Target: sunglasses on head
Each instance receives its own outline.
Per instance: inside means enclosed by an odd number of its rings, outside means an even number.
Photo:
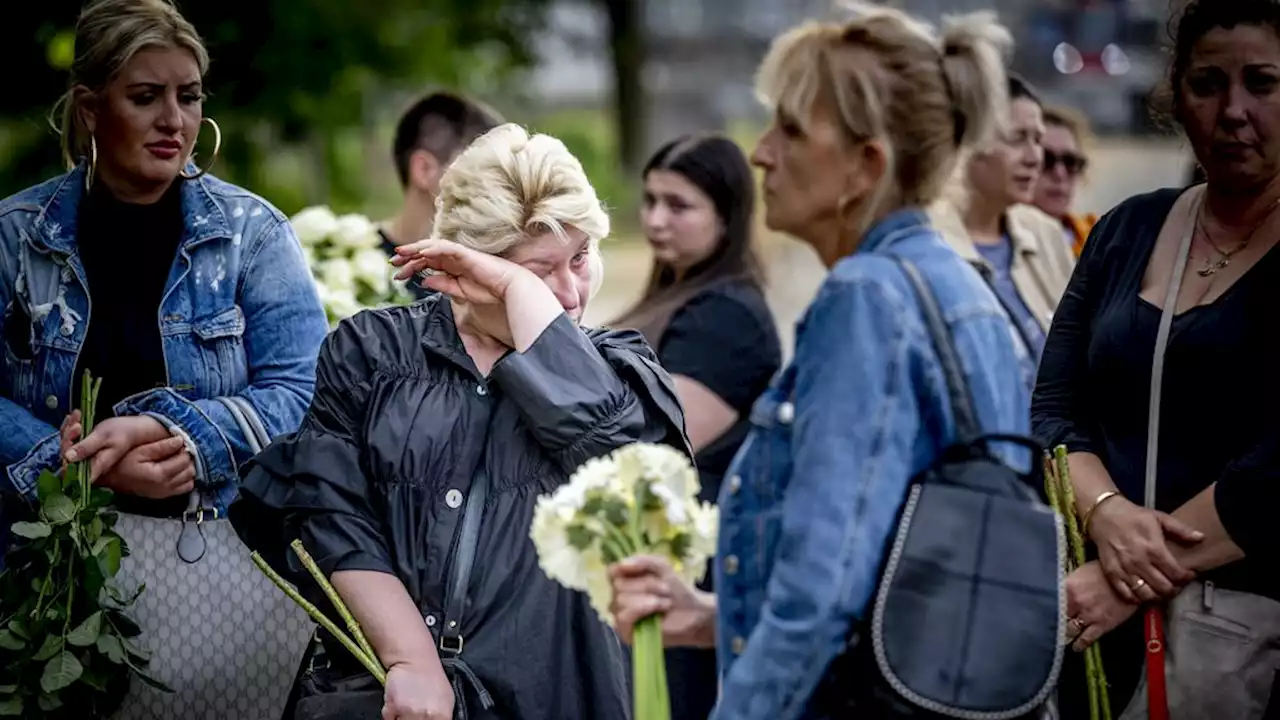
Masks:
[[[1044,150],[1043,154],[1044,162],[1044,171],[1048,172],[1053,170],[1060,162],[1068,174],[1075,176],[1083,172],[1087,164],[1087,159],[1083,156],[1073,152],[1060,153]]]

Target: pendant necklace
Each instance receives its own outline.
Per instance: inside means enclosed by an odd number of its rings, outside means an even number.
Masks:
[[[1204,267],[1196,271],[1198,275],[1206,278],[1229,266],[1232,257],[1248,246],[1253,237],[1280,205],[1280,200],[1271,206],[1271,208],[1250,230],[1243,241],[1228,250],[1223,250],[1212,237],[1204,220],[1207,215],[1207,203],[1201,206],[1200,216],[1197,223],[1203,236],[1219,257],[1215,260],[1205,258]]]

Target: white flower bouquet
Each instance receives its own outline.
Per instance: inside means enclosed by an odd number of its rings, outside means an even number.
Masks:
[[[610,612],[611,588],[606,566],[639,553],[668,558],[676,572],[691,584],[700,580],[715,549],[718,518],[715,506],[698,501],[699,480],[686,455],[669,446],[638,443],[620,448],[607,457],[592,459],[580,467],[568,481],[552,494],[538,498],[530,533],[538,553],[540,566],[550,578],[569,588],[583,591],[602,620],[613,625]],[[633,644],[633,720],[669,720],[670,714],[660,616],[653,616],[635,624]]]
[[[368,218],[357,214],[337,216],[326,206],[312,206],[302,210],[291,218],[291,223],[300,241],[319,294],[331,325],[364,309],[411,302],[412,297],[401,283],[394,280],[395,268],[389,264],[389,258],[380,247],[380,240],[375,226]]]

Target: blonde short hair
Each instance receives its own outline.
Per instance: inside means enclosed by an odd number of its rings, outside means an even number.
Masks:
[[[551,233],[568,242],[567,228],[576,228],[589,238],[592,294],[597,291],[604,275],[598,245],[610,232],[610,221],[579,160],[557,139],[545,134],[531,134],[518,124],[503,124],[476,139],[449,165],[441,179],[432,237],[451,241],[488,254],[503,255],[528,238]]]
[[[124,68],[139,51],[156,47],[184,49],[194,57],[202,77],[210,64],[208,53],[196,30],[169,0],[96,0],[85,7],[77,21],[74,44],[76,53],[71,69],[71,87],[54,108],[62,138],[63,158],[68,167],[74,166],[78,159],[90,155],[90,135],[79,116],[75,91],[75,86],[83,86],[92,92],[101,92]]]
[[[936,36],[930,26],[899,10],[851,3],[852,19],[839,22],[807,22],[776,38],[757,72],[756,91],[762,102],[791,116],[804,128],[820,103],[830,108],[846,141],[881,140],[887,156],[889,170],[856,224],[862,232],[872,219],[888,207],[907,205],[925,206],[937,199],[963,151],[991,137],[1006,112],[1007,96],[1004,56],[1012,46],[1012,35],[988,11],[944,19],[942,34]]]

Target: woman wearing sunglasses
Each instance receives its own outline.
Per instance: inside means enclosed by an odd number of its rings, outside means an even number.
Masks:
[[[1045,131],[1041,141],[1043,153],[1043,163],[1035,193],[1035,205],[1044,212],[1062,222],[1065,240],[1078,258],[1089,233],[1098,219],[1093,213],[1079,214],[1070,212],[1088,163],[1084,148],[1089,144],[1090,136],[1087,119],[1068,108],[1045,108],[1043,112]]]

